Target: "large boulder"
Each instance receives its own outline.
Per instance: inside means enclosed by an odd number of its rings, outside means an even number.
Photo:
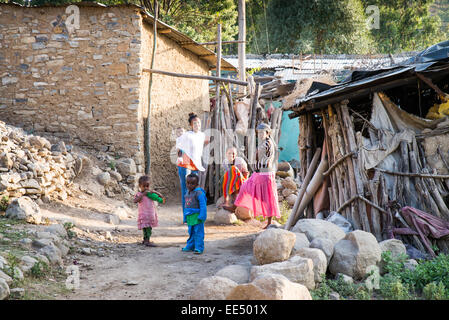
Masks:
[[[327,267],[327,259],[325,254],[320,249],[312,248],[302,248],[295,254],[304,258],[308,258],[312,260],[313,262],[314,278],[315,282],[321,282],[322,278],[322,275],[326,273]]]
[[[316,248],[321,250],[325,255],[327,259],[327,265],[329,265],[331,259],[334,252],[334,244],[331,240],[323,238],[315,238],[310,244],[309,248]]]
[[[25,273],[28,273],[32,268],[32,267],[39,261],[34,258],[29,256],[24,256],[20,258],[20,266],[21,270]]]
[[[5,280],[8,285],[11,285],[13,281],[13,279],[8,275],[1,270],[0,271],[0,279],[1,279]]]
[[[235,214],[226,210],[221,208],[217,210],[214,216],[214,220],[216,224],[232,224],[236,222],[237,222],[237,218]]]
[[[228,295],[227,299],[240,300],[261,300],[259,299],[268,300],[312,300],[309,290],[304,286],[300,284],[292,282],[282,275],[276,274],[264,274],[255,279],[252,283],[238,286],[234,288],[230,295]]]
[[[401,241],[397,239],[389,239],[378,243],[382,252],[390,251],[392,255],[393,258],[397,258],[401,256],[402,255],[406,255],[407,251],[405,246],[402,241]]]
[[[315,287],[313,264],[313,260],[299,256],[294,256],[286,261],[281,262],[277,262],[260,266],[252,266],[250,276],[250,281],[252,281],[263,274],[280,274],[284,276],[291,281],[297,283],[301,284],[305,286],[310,290],[314,289]]]
[[[267,295],[269,300],[312,300],[309,290],[304,285],[297,283],[292,282],[285,277],[281,275],[277,274],[267,274],[255,279],[252,283],[262,289]]]
[[[238,219],[243,220],[247,220],[253,218],[253,213],[250,209],[243,207],[237,207],[235,210],[235,214]]]
[[[405,245],[400,240],[396,239],[390,239],[379,242],[380,250],[381,248],[381,253],[389,251],[394,261],[397,261],[402,255],[406,255],[407,251]],[[382,261],[379,263],[380,273],[383,274],[385,273],[384,267],[385,269],[385,263],[386,262]]]
[[[33,201],[29,197],[23,196],[24,197],[17,198],[11,201],[6,211],[6,217],[11,219],[24,220],[29,223],[36,224],[40,224],[42,218],[39,206]]]
[[[134,160],[130,158],[123,158],[125,159],[121,159],[116,162],[116,167],[119,172],[120,173],[125,176],[134,175],[136,174],[137,170],[137,168]]]
[[[67,238],[67,232],[63,225],[59,224],[53,224],[44,229],[46,230],[45,231],[56,235],[63,238]]]
[[[268,297],[266,293],[260,288],[254,284],[250,283],[246,283],[248,284],[240,284],[233,288],[230,292],[226,297],[227,300],[268,300]]]
[[[246,283],[249,281],[250,271],[250,267],[245,266],[241,265],[229,265],[219,270],[215,275],[215,276],[224,277],[234,281],[235,282],[239,284]]]
[[[290,256],[292,250],[296,239],[296,235],[292,232],[283,229],[271,228],[259,234],[255,241],[253,245],[253,254],[257,261],[260,265],[287,260]]]
[[[307,237],[304,233],[295,233],[296,237],[295,243],[291,254],[295,256],[296,252],[302,248],[308,248],[310,245],[310,243]]]
[[[52,243],[48,245],[47,245],[39,250],[39,253],[47,257],[51,264],[60,265],[64,264],[63,263],[62,258],[62,253],[60,249]]]
[[[334,253],[328,268],[332,274],[342,273],[352,277],[357,280],[362,278],[365,276],[367,268],[372,265],[377,265],[381,259],[381,249],[375,237],[370,233],[361,230],[357,230],[347,234],[344,238],[337,243],[334,248]]]
[[[329,213],[329,214],[325,220],[329,222],[333,223],[338,226],[346,233],[348,233],[354,231],[354,229],[351,223],[344,217],[340,214],[336,212],[333,211]]]
[[[293,228],[291,232],[300,232],[305,233],[310,242],[317,238],[323,238],[331,240],[335,244],[340,240],[344,238],[346,234],[341,228],[334,224],[330,222],[324,220],[316,219],[300,219]]]
[[[191,297],[192,300],[224,300],[228,295],[237,285],[237,283],[227,278],[218,276],[213,276],[211,277],[203,278],[196,287],[192,296]]]
[[[8,285],[6,281],[4,279],[0,278],[0,300],[4,300],[8,298],[10,294],[10,290]]]

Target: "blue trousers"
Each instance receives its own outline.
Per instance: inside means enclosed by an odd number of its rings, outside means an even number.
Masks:
[[[192,226],[188,226],[188,229],[189,237],[187,241],[187,245],[185,247],[186,250],[193,250],[195,249],[200,251],[203,252],[204,248],[204,235],[205,237],[204,228],[204,223],[200,223]]]
[[[189,169],[183,168],[185,167],[178,166],[178,174],[179,176],[181,189],[182,203],[183,212],[184,212],[185,204],[185,193],[187,192],[186,181],[186,176],[192,173],[198,174],[198,171],[192,171]]]

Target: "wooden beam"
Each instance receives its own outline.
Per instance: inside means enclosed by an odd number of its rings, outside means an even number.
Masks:
[[[224,82],[231,83],[243,86],[247,86],[248,82],[241,81],[229,78],[211,76],[201,75],[194,75],[177,73],[165,71],[160,70],[143,68],[142,71],[145,72],[160,74],[170,76],[186,78],[198,79],[207,80],[220,81]]]
[[[417,77],[427,84],[430,87],[435,90],[436,93],[443,99],[447,99],[447,94],[444,92],[437,86],[432,82],[432,80],[419,73],[416,73]]]
[[[159,30],[159,33],[164,34],[171,33],[172,31],[173,30],[166,28],[168,29],[165,29]]]

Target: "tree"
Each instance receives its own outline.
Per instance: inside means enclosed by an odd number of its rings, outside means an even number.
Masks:
[[[250,31],[259,29],[258,35],[250,40],[257,40],[259,48],[267,52],[298,53],[300,52],[311,53],[369,53],[373,46],[371,36],[366,26],[366,16],[360,0],[294,0],[290,1],[276,0],[255,0],[250,3],[251,9],[247,10],[257,11],[257,24],[259,28],[251,24]]]
[[[415,51],[422,50],[431,45],[446,39],[448,34],[446,29],[445,33],[441,28],[441,18],[437,15],[431,15],[429,8],[434,2],[434,0],[362,0],[367,5],[374,5],[378,6],[380,14],[379,20],[380,22],[380,29],[371,29],[371,33],[377,45],[377,50],[381,53],[395,53],[407,51]]]

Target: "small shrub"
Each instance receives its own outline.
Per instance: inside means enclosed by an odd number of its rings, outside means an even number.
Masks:
[[[354,296],[356,294],[358,287],[353,283],[347,282],[341,277],[338,278],[334,280],[327,280],[329,281],[329,285],[333,291],[339,292],[340,296],[341,296],[346,298]]]
[[[366,287],[363,286],[359,286],[354,296],[355,299],[360,300],[371,300],[372,295],[371,294]]]
[[[384,270],[391,275],[398,277],[403,273],[404,269],[404,262],[408,259],[407,255],[403,254],[393,258],[392,254],[389,250],[384,252],[383,251],[381,257],[384,263]]]
[[[43,278],[49,271],[49,267],[46,263],[42,261],[38,261],[38,262],[34,264],[30,271],[31,272],[31,276],[35,278]]]
[[[109,163],[109,167],[113,170],[117,169],[116,168],[116,162],[114,161],[110,161]]]
[[[428,284],[432,282],[436,282],[437,283],[441,282],[448,291],[449,289],[449,255],[444,254],[440,254],[435,258],[431,260],[426,261],[419,263],[413,272],[409,273],[405,273],[403,276],[404,280],[408,282],[414,283],[417,289],[421,290]]]
[[[381,278],[380,283],[380,293],[383,298],[390,300],[408,300],[413,299],[409,291],[409,286],[406,284],[404,285],[399,278],[396,277],[389,274],[388,273],[385,277]]]
[[[281,216],[280,218],[274,218],[272,219],[283,225],[286,223],[292,210],[290,207],[290,206],[287,201],[283,200],[279,207]]]
[[[76,237],[76,233],[73,231],[71,230],[74,228],[74,224],[70,222],[65,222],[64,225],[63,225],[67,232],[67,234],[70,239]]]
[[[428,300],[445,300],[449,299],[449,296],[445,287],[443,283],[441,281],[436,284],[436,282],[432,282],[426,285],[423,289],[423,297]]]
[[[0,211],[6,211],[9,205],[10,199],[8,198],[10,197],[6,195],[2,197],[0,201]]]
[[[313,300],[328,300],[329,296],[332,291],[332,290],[328,284],[329,279],[328,281],[326,278],[324,274],[322,276],[322,281],[318,284],[316,288],[310,292]]]

